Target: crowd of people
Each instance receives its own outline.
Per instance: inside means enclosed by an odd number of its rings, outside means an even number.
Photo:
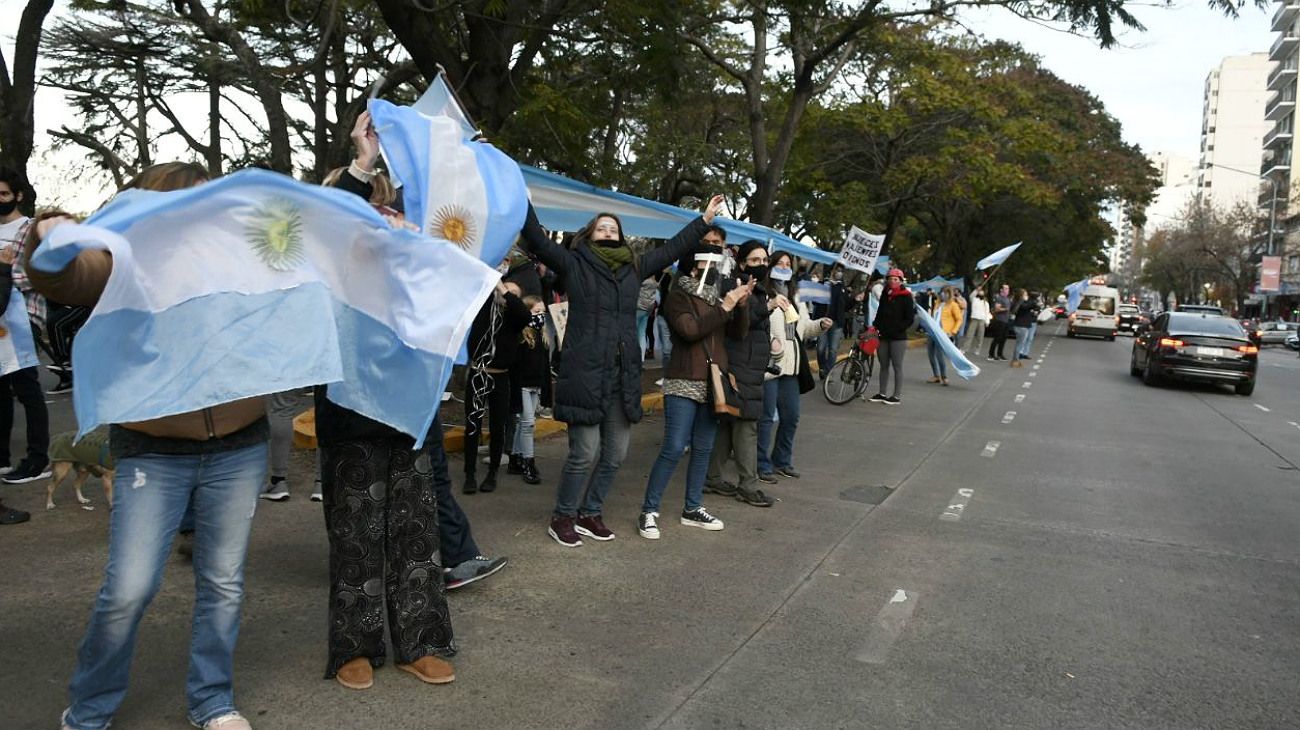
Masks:
[[[714,222],[724,202],[719,195],[672,239],[653,247],[633,246],[617,214],[601,213],[563,242],[542,227],[531,207],[495,290],[473,317],[464,369],[464,450],[462,496],[495,492],[501,465],[530,485],[545,481],[535,459],[535,424],[543,411],[567,425],[568,448],[545,533],[567,549],[617,538],[604,509],[627,452],[632,426],[642,419],[643,369],[648,357],[661,360],[664,434],[635,519],[638,536],[663,539],[663,501],[679,464],[686,459],[680,526],[723,531],[723,519],[703,503],[706,493],[764,509],[775,503],[762,486],[802,477],[795,461],[801,399],[836,362],[843,339],[870,331],[879,337],[880,383],[874,402],[901,404],[903,360],[916,322],[916,298],[898,268],[848,289],[840,266],[823,269],[829,297],[810,306],[799,285],[822,278],[791,254],[752,240],[728,247],[725,230]],[[178,533],[194,567],[196,606],[186,689],[188,719],[197,727],[218,730],[249,728],[233,698],[233,654],[240,623],[244,565],[255,505],[290,498],[289,460],[295,416],[314,404],[318,450],[311,499],[323,503],[329,571],[324,677],[356,691],[370,687],[391,643],[396,667],[431,685],[452,682],[456,647],[446,592],[496,574],[507,562],[480,549],[455,494],[438,417],[420,449],[412,437],[333,402],[320,384],[311,391],[281,392],[145,422],[110,425],[108,442],[117,466],[106,570],[78,653],[62,727],[82,730],[106,728],[126,693],[137,627],[160,585],[163,568]],[[32,267],[31,255],[50,232],[71,218],[56,210],[28,218],[17,211],[27,182],[5,172],[0,179],[0,282],[22,292],[36,339],[60,379],[53,393],[72,387],[71,344],[113,274],[113,257],[105,250],[84,250],[57,272]],[[0,377],[0,464],[8,484],[48,478],[48,416],[36,366]],[[1005,287],[989,304],[977,288],[969,306],[958,288],[946,287],[930,305],[946,336],[979,349],[988,326],[991,359],[1000,357],[1010,326],[1017,332],[1017,357],[1028,351],[1036,311],[1025,293],[1013,304]],[[369,201],[396,226],[404,226],[400,195],[378,169],[379,140],[364,113],[351,133],[356,157],[324,182]],[[124,188],[171,192],[202,185],[210,176],[199,164],[175,162],[146,168]],[[27,410],[27,456],[11,469],[7,451],[14,399]],[[932,382],[947,384],[943,353],[931,343]],[[17,524],[30,516],[0,505],[0,524]],[[483,425],[489,430],[485,475],[479,475]],[[550,307],[566,302],[567,318],[561,327]],[[879,300],[873,320],[866,321],[872,299]]]

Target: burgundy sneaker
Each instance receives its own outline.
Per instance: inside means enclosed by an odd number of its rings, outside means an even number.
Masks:
[[[595,515],[581,516],[577,519],[574,529],[578,534],[600,541],[607,541],[615,539],[615,533],[608,529],[603,522],[601,515],[597,514]]]
[[[556,542],[565,547],[580,547],[583,543],[578,533],[574,530],[575,518],[566,516],[554,516],[551,521],[548,533]]]

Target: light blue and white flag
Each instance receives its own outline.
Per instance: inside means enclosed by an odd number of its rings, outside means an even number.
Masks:
[[[3,317],[4,332],[0,336],[0,375],[6,375],[30,367],[34,367],[39,364],[31,327],[23,294],[15,286],[11,292]]]
[[[1091,277],[1089,277],[1064,287],[1067,297],[1067,313],[1074,313],[1080,305],[1082,296],[1091,281]]]
[[[1018,242],[991,254],[980,260],[976,265],[976,270],[982,270],[996,266],[1002,263],[1023,244]]]
[[[81,250],[97,248],[112,252],[113,268],[104,292],[76,339],[73,356],[76,379],[73,398],[82,435],[105,423],[130,423],[190,412],[241,399],[326,383],[330,400],[422,441],[432,424],[457,351],[476,313],[499,278],[497,272],[455,246],[439,245],[415,232],[393,229],[363,198],[335,189],[307,185],[275,173],[248,169],[196,187],[172,192],[135,192],[121,197],[82,224],[63,224],[52,230],[33,255],[32,266],[47,272],[61,271]]]
[[[883,275],[886,274],[891,267],[890,256],[879,256],[876,261],[875,266],[875,271]]]
[[[938,322],[920,306],[916,305],[915,310],[921,326],[932,339],[936,342],[943,353],[953,365],[956,372],[964,379],[968,380],[980,374],[980,368],[968,359],[942,329]]]
[[[797,291],[799,299],[809,303],[820,304],[829,304],[831,299],[831,292],[829,284],[822,282],[801,281],[798,285]]]
[[[507,255],[524,224],[528,204],[527,189],[517,163],[488,143],[466,141],[460,124],[448,116],[428,116],[411,107],[400,107],[376,98],[368,103],[373,123],[391,173],[402,184],[405,215],[431,237],[453,243],[493,267]]]
[[[463,139],[470,140],[478,135],[479,131],[466,115],[447,82],[444,73],[440,71],[424,93],[411,107],[422,114],[432,117],[444,116],[456,121],[460,127]]]

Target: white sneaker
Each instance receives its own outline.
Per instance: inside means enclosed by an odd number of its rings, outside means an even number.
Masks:
[[[290,498],[290,494],[287,480],[281,480],[281,481],[269,484],[263,492],[259,496],[260,499],[279,502]]]
[[[657,525],[658,512],[641,513],[638,522],[638,532],[642,537],[647,539],[656,540],[660,538],[660,531]]]
[[[680,521],[683,525],[696,527],[711,531],[719,531],[724,529],[724,524],[722,521],[708,513],[702,506],[692,511],[684,511],[681,516]]]
[[[251,726],[247,720],[238,712],[231,712],[212,719],[201,725],[191,722],[191,724],[204,730],[251,730]]]

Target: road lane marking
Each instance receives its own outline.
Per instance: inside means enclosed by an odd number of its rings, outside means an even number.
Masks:
[[[988,458],[993,458],[1000,446],[1000,441],[989,441],[984,448],[981,454],[981,456]]]
[[[1007,411],[1004,415],[1002,419],[1002,423],[1005,424],[1010,423],[1017,415],[1016,411]]]
[[[1037,364],[1035,364],[1032,369],[1035,370],[1039,370],[1041,366]]]
[[[1252,405],[1264,412],[1270,412],[1269,408],[1257,403]]]
[[[939,519],[943,521],[959,521],[969,501],[973,495],[973,489],[969,488],[959,488],[944,512],[940,515]]]
[[[1028,381],[1026,381],[1022,384],[1022,388],[1029,388],[1032,386],[1032,382]]]
[[[1028,377],[1032,377],[1030,378],[1036,377],[1037,373],[1038,372],[1032,372],[1028,374]]]
[[[909,592],[903,589],[897,589],[874,619],[866,640],[854,658],[859,662],[870,664],[884,664],[891,648],[902,633],[914,612],[918,597],[915,592]]]
[[[1015,394],[1015,402],[1020,403],[1024,401],[1026,397],[1026,394]]]

